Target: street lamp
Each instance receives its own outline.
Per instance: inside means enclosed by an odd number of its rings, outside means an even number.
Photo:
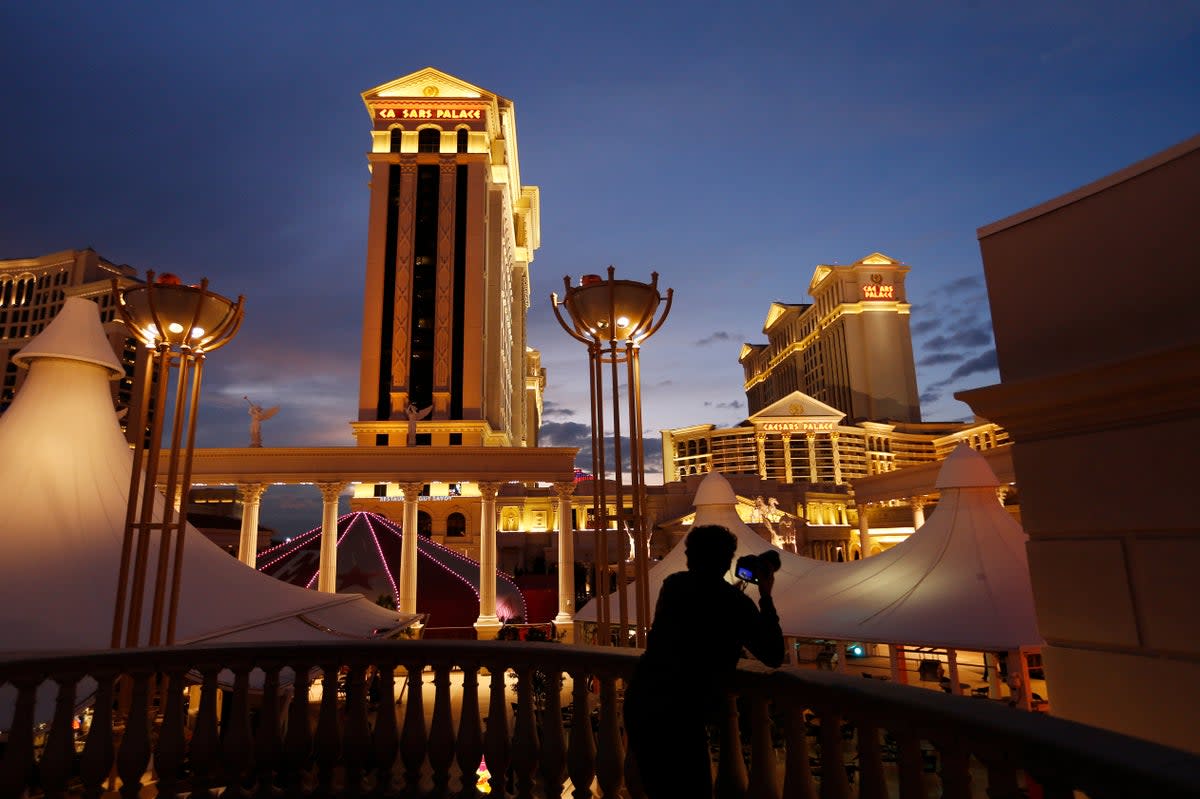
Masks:
[[[578,286],[572,286],[569,277],[564,277],[565,297],[560,301],[557,294],[552,294],[552,306],[559,323],[568,334],[588,347],[592,429],[594,563],[596,576],[597,630],[600,644],[610,643],[608,536],[605,436],[605,365],[610,366],[612,435],[614,442],[614,518],[618,533],[623,529],[633,538],[636,617],[634,625],[637,646],[644,646],[649,622],[648,565],[648,532],[645,528],[645,489],[640,386],[640,346],[661,327],[670,310],[674,290],[667,289],[665,306],[656,322],[655,315],[663,299],[657,287],[658,273],[652,273],[651,283],[614,279],[615,268],[609,265],[606,279],[596,275],[584,275]],[[625,556],[617,559],[618,607],[618,641],[621,646],[627,645],[629,623]],[[626,367],[625,379],[629,441],[628,465],[630,508],[624,508],[620,364]],[[565,320],[559,307],[565,307],[570,321]]]
[[[151,351],[139,390],[139,400],[133,404],[137,418],[127,420],[133,441],[133,459],[111,641],[112,648],[139,646],[145,596],[150,574],[155,575],[147,645],[173,644],[178,607],[186,517],[186,498],[182,498],[176,514],[174,498],[189,487],[203,362],[207,354],[231,341],[243,320],[243,296],[236,303],[209,291],[207,278],[197,286],[182,285],[174,275],[148,272],[146,283],[122,288],[115,278],[112,283],[114,304],[131,335]],[[178,368],[161,520],[155,520],[155,500],[171,366]],[[151,569],[150,550],[157,532],[157,561]],[[148,420],[151,428],[148,439],[144,438]]]

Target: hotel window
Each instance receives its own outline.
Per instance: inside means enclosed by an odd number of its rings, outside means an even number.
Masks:
[[[468,153],[468,131],[465,129],[459,129],[457,132],[457,146],[456,148],[458,153]]]
[[[403,131],[399,128],[392,128],[390,132],[390,144],[389,148],[391,153],[397,153],[401,152]]]
[[[466,533],[466,523],[465,516],[461,513],[456,512],[451,514],[447,517],[446,528],[446,533],[447,537],[463,537]]]
[[[441,130],[436,128],[425,128],[419,131],[418,144],[418,152],[440,152]]]
[[[373,487],[373,496],[377,498],[382,498],[387,496],[387,490],[388,486],[385,482],[384,484],[375,484]]]

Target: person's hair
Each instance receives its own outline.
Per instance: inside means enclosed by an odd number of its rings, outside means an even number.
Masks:
[[[737,537],[726,527],[718,525],[702,525],[691,530],[685,541],[685,549],[688,570],[719,574],[728,570],[737,547]]]

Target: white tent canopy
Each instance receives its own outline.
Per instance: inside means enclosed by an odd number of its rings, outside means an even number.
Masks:
[[[20,392],[0,420],[0,489],[5,511],[0,516],[0,653],[108,648],[110,640],[132,458],[113,409],[108,381],[124,374],[105,338],[94,302],[70,297],[52,323],[13,359],[30,370]],[[413,619],[376,606],[359,596],[320,593],[289,585],[261,574],[234,559],[189,525],[186,532],[176,642],[299,641],[374,636],[406,627]]]
[[[808,576],[836,569],[840,565],[815,560],[773,547],[742,521],[736,510],[737,498],[727,479],[718,472],[710,472],[700,483],[693,501],[696,511],[693,527],[711,524],[721,525],[733,532],[739,542],[735,558],[748,554],[760,554],[772,548],[780,555],[781,567],[776,576],[774,595],[776,599],[789,593]],[[649,570],[649,595],[652,605],[656,604],[659,591],[665,578],[674,572],[687,570],[685,544],[682,540],[660,561]],[[575,620],[592,622],[596,621],[596,600],[591,600],[576,613]],[[628,593],[628,616],[632,624],[636,617],[636,597],[631,584]],[[619,619],[618,597],[614,594],[609,597],[611,622]],[[747,590],[757,601],[757,588],[750,585]]]
[[[787,634],[817,639],[901,644],[981,651],[1013,650],[1044,645],[1036,621],[1023,530],[998,502],[996,492],[999,482],[983,457],[963,443],[944,462],[936,484],[942,496],[931,518],[905,541],[879,555],[808,575],[790,593],[777,592],[776,601]]]

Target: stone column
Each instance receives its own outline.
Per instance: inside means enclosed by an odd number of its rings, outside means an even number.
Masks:
[[[858,506],[858,526],[861,555],[864,559],[870,555],[871,539],[867,515],[868,508],[865,503]]]
[[[320,592],[337,593],[337,545],[338,497],[348,484],[339,482],[322,482],[317,484],[321,492],[323,501],[322,512],[322,530],[321,537],[318,582],[317,587]]]
[[[765,452],[765,445],[766,435],[763,433],[756,433],[755,437],[756,449],[756,458],[758,470],[761,479],[767,480],[767,466]]]
[[[261,498],[267,487],[266,483],[242,483],[237,486],[238,495],[242,505],[241,527],[238,554],[238,559],[252,568],[256,568],[257,543],[260,503]]]
[[[830,435],[835,483],[840,484],[843,482],[840,460],[840,456],[838,444],[839,436],[839,432],[831,432]]]
[[[479,640],[493,640],[502,626],[496,614],[496,572],[497,558],[496,513],[496,499],[501,483],[478,483],[482,499],[480,545],[480,583],[479,587],[480,605],[480,614],[474,625]]]
[[[781,434],[784,450],[784,458],[785,482],[789,484],[793,482],[792,462],[790,446],[791,436],[790,432]]]
[[[816,457],[816,447],[815,445],[816,437],[814,433],[806,433],[806,437],[808,452],[809,474],[809,481],[814,483],[818,481],[818,475]]]
[[[925,515],[924,511],[926,502],[923,497],[915,497],[910,500],[913,516],[913,521],[914,531],[924,525],[925,521]]]
[[[554,620],[556,627],[567,643],[573,641],[573,624],[575,588],[574,577],[574,550],[572,512],[571,500],[574,494],[575,484],[571,482],[561,482],[553,484],[553,489],[558,502],[557,508],[558,524],[558,612]]]
[[[404,498],[401,559],[398,580],[399,603],[397,610],[402,613],[416,613],[417,602],[418,514],[418,500],[424,483],[411,482],[400,485]]]

